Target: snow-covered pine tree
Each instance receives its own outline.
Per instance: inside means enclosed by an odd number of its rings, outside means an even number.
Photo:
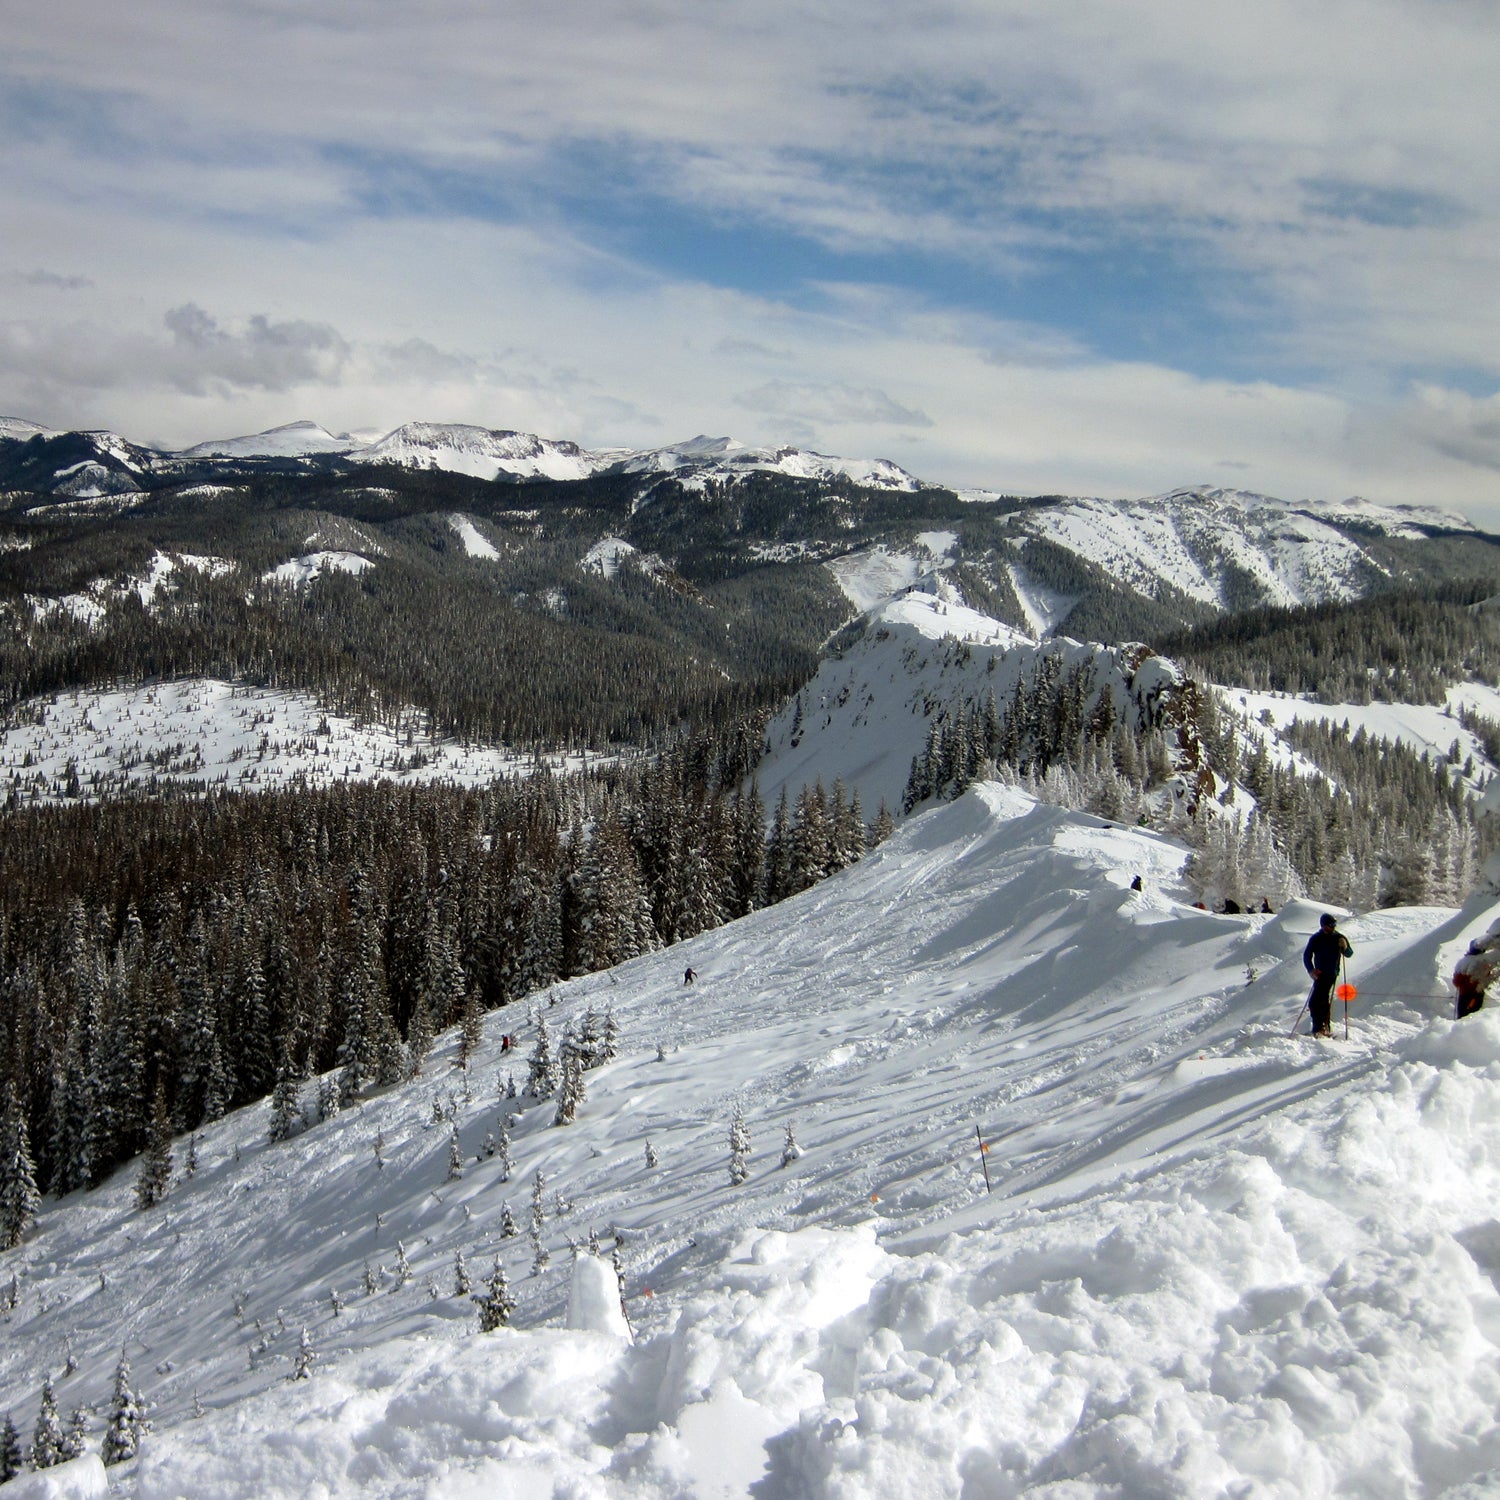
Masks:
[[[565,1035],[563,1051],[563,1073],[553,1125],[571,1124],[575,1119],[578,1107],[584,1102],[586,1096],[582,1053],[576,1045],[571,1045],[571,1032]]]
[[[509,1290],[503,1265],[497,1255],[491,1274],[486,1280],[484,1293],[474,1295],[479,1314],[479,1329],[481,1333],[487,1333],[507,1325],[515,1309],[515,1301]]]
[[[471,989],[464,999],[460,1030],[458,1059],[460,1066],[467,1068],[471,1063],[483,1041],[484,1031],[484,1016],[477,991]]]
[[[305,1325],[301,1328],[298,1351],[294,1359],[293,1368],[287,1378],[292,1381],[310,1378],[312,1368],[317,1356],[308,1331]]]
[[[601,1044],[600,1039],[601,1019],[591,1004],[586,1010],[582,1020],[576,1046],[584,1068],[591,1068],[598,1065],[598,1054]]]
[[[148,1210],[157,1205],[165,1195],[170,1185],[173,1160],[171,1147],[172,1139],[171,1119],[166,1106],[164,1084],[159,1081],[150,1143],[143,1157],[135,1188],[135,1203],[140,1210]]]
[[[300,1093],[301,1085],[292,1068],[289,1051],[284,1051],[275,1086],[270,1102],[269,1140],[274,1143],[288,1140],[301,1129],[303,1121]]]
[[[729,1179],[732,1185],[738,1186],[749,1178],[748,1157],[751,1147],[749,1132],[741,1110],[737,1106],[732,1119],[728,1140],[730,1152]]]
[[[532,1235],[539,1237],[545,1224],[545,1206],[544,1202],[545,1178],[539,1167],[534,1174],[531,1196],[530,1223]]]
[[[500,1233],[502,1237],[507,1238],[516,1237],[519,1233],[519,1228],[508,1202],[502,1205],[500,1225]]]
[[[461,1247],[456,1247],[454,1254],[454,1296],[461,1297],[470,1295],[472,1286],[464,1255]]]
[[[463,1178],[463,1159],[457,1125],[453,1124],[450,1131],[446,1180],[451,1182]]]
[[[56,1403],[52,1380],[48,1375],[43,1384],[38,1415],[34,1428],[30,1456],[31,1467],[36,1470],[52,1467],[62,1462],[64,1438]]]
[[[552,1051],[550,1034],[545,1017],[538,1017],[536,1040],[533,1051],[528,1061],[529,1070],[524,1092],[530,1097],[537,1099],[548,1098],[555,1092],[558,1080],[558,1066]]]
[[[802,1157],[803,1151],[795,1139],[793,1126],[789,1123],[785,1128],[785,1139],[780,1165],[783,1169]]]
[[[26,1122],[13,1086],[7,1082],[3,1110],[0,1114],[0,1249],[10,1249],[19,1246],[34,1222],[40,1201]]]
[[[330,1073],[320,1077],[317,1093],[317,1112],[320,1121],[325,1121],[339,1115],[342,1105],[342,1094],[338,1075]]]
[[[19,1433],[8,1410],[0,1424],[0,1486],[17,1476],[23,1468],[23,1455]]]
[[[500,1163],[500,1182],[509,1182],[512,1173],[514,1164],[512,1155],[508,1128],[502,1123],[498,1137],[496,1153]]]
[[[648,1170],[655,1170],[659,1165],[659,1158],[649,1138],[645,1142],[644,1154],[645,1158],[645,1164]]]

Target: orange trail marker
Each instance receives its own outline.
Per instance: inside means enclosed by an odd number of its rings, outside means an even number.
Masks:
[[[1357,997],[1358,992],[1356,987],[1349,983],[1342,983],[1335,991],[1336,997],[1347,1005]]]
[[[987,1193],[992,1192],[992,1188],[987,1163],[988,1145],[983,1139],[980,1127],[976,1123],[976,1137],[978,1141]]]

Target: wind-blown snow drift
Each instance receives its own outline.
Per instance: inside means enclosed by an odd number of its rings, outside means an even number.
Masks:
[[[1181,851],[1156,835],[1044,806],[991,784],[911,822],[861,864],[798,898],[683,946],[561,988],[549,1024],[609,1003],[623,1028],[620,1060],[593,1073],[576,1125],[554,1129],[551,1103],[525,1108],[512,1133],[514,1175],[473,1155],[498,1120],[499,1032],[521,1030],[515,1011],[497,1017],[457,1125],[469,1164],[461,1181],[445,1182],[449,1125],[432,1123],[433,1096],[462,1088],[444,1053],[420,1082],[376,1096],[284,1145],[265,1144],[263,1107],[202,1133],[199,1171],[150,1215],[132,1210],[130,1173],[48,1209],[31,1241],[0,1260],[22,1289],[0,1350],[0,1401],[29,1425],[37,1387],[70,1339],[80,1370],[57,1383],[59,1404],[102,1403],[122,1340],[159,1421],[140,1459],[111,1472],[120,1493],[222,1500],[253,1496],[958,1496],[1475,1496],[1500,1479],[1500,1016],[1448,1022],[1443,976],[1489,909],[1384,911],[1348,921],[1360,994],[1347,1044],[1287,1036],[1306,989],[1299,954],[1317,910],[1300,903],[1273,918],[1213,916],[1180,903]],[[611,1329],[597,1271],[580,1294],[564,1242],[619,1227],[634,1343]],[[498,1253],[520,1303],[514,1327],[479,1337],[468,1301],[451,1295],[458,1248],[477,1284]],[[504,1201],[523,1219],[535,1171],[545,1173],[549,1266],[530,1276],[531,1248],[499,1233]],[[730,1187],[725,1135],[738,1105],[755,1140],[748,1183]],[[302,1326],[319,1350],[311,1381],[287,1382]],[[990,1143],[991,1196],[981,1178],[975,1128]],[[792,1125],[803,1154],[778,1168],[785,1126]],[[414,1277],[397,1286],[398,1241]]]

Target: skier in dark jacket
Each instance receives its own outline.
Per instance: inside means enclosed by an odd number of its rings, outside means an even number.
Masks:
[[[1331,1036],[1331,995],[1342,960],[1352,955],[1352,948],[1347,938],[1337,931],[1337,919],[1332,913],[1323,913],[1319,930],[1311,936],[1304,950],[1304,965],[1314,980],[1308,1001],[1314,1036]]]

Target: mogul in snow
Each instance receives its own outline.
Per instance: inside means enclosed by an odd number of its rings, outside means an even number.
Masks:
[[[1311,936],[1304,950],[1304,965],[1314,980],[1307,1004],[1312,1018],[1312,1035],[1331,1037],[1331,995],[1341,962],[1352,954],[1352,947],[1347,938],[1337,930],[1337,918],[1330,912],[1321,916],[1319,930]]]

